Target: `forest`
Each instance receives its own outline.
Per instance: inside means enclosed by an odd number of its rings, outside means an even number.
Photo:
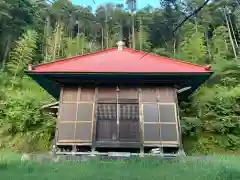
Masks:
[[[17,151],[44,151],[50,149],[54,132],[55,122],[54,118],[40,110],[40,106],[56,101],[32,80],[23,73],[29,64],[36,64],[48,62],[58,59],[89,53],[108,48],[115,47],[118,40],[124,40],[127,47],[204,65],[210,64],[214,73],[210,80],[203,85],[187,101],[180,103],[181,125],[185,151],[189,154],[236,153],[240,152],[240,44],[240,0],[211,0],[197,13],[180,26],[183,19],[204,3],[204,0],[159,0],[159,7],[153,7],[149,6],[132,12],[125,8],[123,4],[102,4],[94,13],[91,6],[86,7],[75,5],[68,0],[0,0],[0,7],[0,132],[0,149],[9,149]]]

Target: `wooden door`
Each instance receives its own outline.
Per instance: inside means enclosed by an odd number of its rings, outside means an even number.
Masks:
[[[98,104],[97,105],[97,111],[96,109],[97,118],[96,127],[97,125],[96,132],[96,140],[99,141],[116,141],[118,140],[117,121],[117,104],[111,103],[113,104],[108,104],[100,103]]]
[[[140,137],[139,118],[139,111],[138,94],[136,88],[119,88],[121,89],[113,88],[99,88],[98,96],[98,100],[96,114],[96,141],[107,141],[130,142],[139,142]]]
[[[140,140],[139,115],[139,104],[133,104],[127,103],[129,104],[123,103],[125,104],[119,104],[119,141],[122,142],[139,142]]]
[[[96,141],[117,141],[118,137],[117,118],[117,93],[116,88],[99,88],[98,91],[97,99],[96,112]]]

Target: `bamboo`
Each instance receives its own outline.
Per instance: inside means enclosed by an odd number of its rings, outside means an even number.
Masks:
[[[143,37],[142,33],[143,29],[142,24],[142,19],[140,16],[140,34],[139,38],[140,42],[140,50],[144,49],[143,48],[143,41],[142,43],[143,38],[142,35]]]
[[[45,60],[47,61],[49,56],[48,51],[48,47],[49,49],[48,45],[49,47],[48,39],[50,35],[49,31],[50,27],[50,16],[47,16],[46,21],[45,37],[45,43],[46,41],[45,48]]]
[[[60,25],[59,20],[56,22],[55,32],[54,36],[54,40],[53,53],[52,56],[54,60],[56,57],[57,46],[58,40],[58,30]]]
[[[233,51],[235,58],[237,58],[236,50],[233,40],[231,32],[229,22],[226,14],[226,10],[224,7],[224,14],[228,29],[228,32],[229,36]]]
[[[173,48],[175,49],[173,49],[174,57],[175,59],[176,53],[176,37],[174,40]]]
[[[80,43],[79,40],[80,42],[79,36],[80,38],[79,29],[79,21],[78,19],[77,28],[77,52],[74,54],[77,55],[79,54],[79,48],[80,50],[79,43]]]
[[[62,40],[63,30],[64,25],[61,23],[60,25],[60,29],[58,35],[58,46],[56,54],[57,52],[57,57],[58,59],[60,55],[61,45]]]
[[[232,22],[228,14],[229,25],[230,23],[230,28],[232,32],[234,40],[236,47],[238,47],[238,45],[235,34],[233,27]]]
[[[130,28],[129,29],[129,48],[133,47],[132,46],[132,41],[131,37]]]
[[[84,33],[82,39],[81,50],[81,54],[84,54],[84,49],[85,45],[84,42],[85,44],[84,38],[85,40],[85,31],[86,29],[84,27]]]
[[[109,45],[109,33],[108,30],[109,32],[108,21],[108,12],[106,6],[105,8],[105,24],[106,38],[106,46],[108,49]]]
[[[133,11],[131,15],[132,19],[132,48],[135,49],[135,27],[134,18]]]

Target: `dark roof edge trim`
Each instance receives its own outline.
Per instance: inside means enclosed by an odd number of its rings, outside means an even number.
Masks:
[[[152,75],[150,76],[155,75],[205,75],[209,74],[210,75],[214,73],[213,71],[203,72],[168,72],[160,73],[156,72],[142,73],[141,72],[137,73],[129,72],[130,73],[125,72],[119,73],[114,72],[98,73],[100,72],[93,73],[95,72],[90,73],[80,72],[39,72],[29,71],[25,71],[26,74],[31,75],[57,75],[55,74],[64,75]]]

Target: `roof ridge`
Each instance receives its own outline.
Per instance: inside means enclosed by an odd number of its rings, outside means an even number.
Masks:
[[[113,47],[115,48],[112,48],[106,49],[95,51],[96,52],[91,52],[83,54],[70,57],[62,59],[54,60],[50,62],[42,63],[38,65],[36,65],[32,67],[33,69],[37,67],[42,67],[40,66],[51,64],[57,62],[66,61],[71,60],[75,58],[82,57],[93,54],[97,54],[103,52],[113,50],[118,48]]]

